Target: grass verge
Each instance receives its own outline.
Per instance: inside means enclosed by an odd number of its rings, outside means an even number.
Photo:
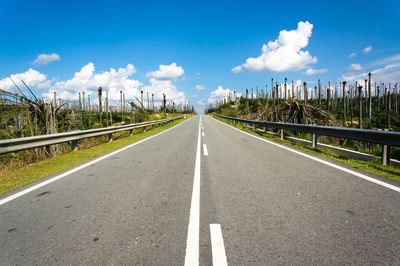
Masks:
[[[163,126],[152,129],[148,126],[146,132],[139,133],[129,136],[129,132],[119,136],[118,138],[114,138],[112,142],[105,143],[89,148],[67,153],[57,156],[29,165],[14,170],[12,169],[5,169],[0,172],[0,195],[7,193],[28,184],[78,165],[83,163],[89,160],[143,139],[158,133],[174,126],[184,121],[184,119],[180,119],[171,122]]]
[[[400,169],[395,167],[391,166],[382,165],[378,159],[371,161],[366,161],[356,160],[348,157],[342,154],[336,153],[330,150],[315,148],[307,146],[292,142],[288,140],[283,140],[278,137],[270,135],[266,133],[256,131],[256,132],[242,126],[226,122],[219,119],[218,120],[228,124],[239,129],[254,135],[273,141],[304,151],[323,157],[333,160],[360,170],[374,174],[395,181],[400,182]]]

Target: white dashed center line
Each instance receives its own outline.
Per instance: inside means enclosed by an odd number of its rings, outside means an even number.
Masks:
[[[203,144],[203,148],[204,156],[208,156],[208,152],[206,144]]]
[[[212,249],[213,265],[216,266],[227,266],[227,259],[221,229],[220,224],[210,224],[210,229],[211,241]]]

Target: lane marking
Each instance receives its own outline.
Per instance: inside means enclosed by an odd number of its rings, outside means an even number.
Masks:
[[[243,131],[232,126],[224,123],[214,118],[213,119],[226,126],[236,130],[242,133],[258,139],[268,143],[287,150],[305,157],[321,163],[332,167],[342,171],[353,175],[359,177],[363,179],[371,182],[398,192],[400,192],[400,187],[395,186],[390,184],[371,177],[365,175],[352,170],[346,168],[318,158],[312,156],[293,149],[274,142],[265,139],[254,135]]]
[[[203,144],[203,148],[204,156],[208,156],[208,152],[206,144]]]
[[[199,237],[200,215],[200,172],[201,160],[200,162],[201,155],[200,151],[201,147],[201,117],[200,115],[197,146],[195,166],[192,195],[190,211],[187,240],[186,247],[185,264],[186,266],[199,265]]]
[[[226,253],[224,245],[222,233],[221,229],[220,224],[210,224],[210,228],[211,240],[212,249],[213,265],[216,266],[227,266],[227,260]]]
[[[89,166],[123,151],[141,143],[167,132],[184,123],[191,119],[191,118],[170,128],[154,135],[141,140],[112,152],[98,158],[94,160],[77,167],[59,175],[35,185],[30,187],[26,189],[11,195],[5,198],[0,200],[0,206],[6,203],[22,196],[26,194],[42,187],[58,180],[64,177],[83,169]]]
[[[204,137],[204,132],[202,132],[202,136]]]

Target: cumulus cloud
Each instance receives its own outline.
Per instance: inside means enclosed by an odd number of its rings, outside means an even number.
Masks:
[[[347,68],[350,70],[361,70],[362,68],[362,66],[360,64],[356,63],[357,64],[352,64]]]
[[[10,76],[16,83],[20,88],[20,89],[24,89],[25,87],[22,82],[21,80],[23,80],[30,88],[41,89],[48,88],[52,85],[50,85],[51,81],[47,79],[46,75],[35,70],[31,68],[26,71],[22,73],[19,73],[10,75]],[[18,91],[13,83],[9,77],[6,77],[0,80],[0,89],[6,90],[14,93],[18,93]]]
[[[163,98],[163,92],[166,96],[168,101],[172,100],[173,101],[177,103],[177,104],[184,101],[185,100],[185,96],[184,92],[178,90],[176,86],[172,83],[172,80],[158,79],[154,78],[150,78],[150,85],[145,86],[141,89],[146,92],[147,91],[154,93],[155,100],[160,102]]]
[[[350,58],[354,58],[357,54],[358,53],[354,52],[350,54],[349,57]]]
[[[86,92],[96,97],[98,88],[102,86],[104,90],[109,90],[109,100],[119,100],[121,90],[125,92],[127,98],[132,98],[140,95],[138,88],[143,84],[137,80],[128,78],[137,71],[132,64],[128,64],[125,68],[120,68],[117,70],[111,67],[109,71],[95,73],[95,65],[91,62],[82,67],[80,71],[75,73],[71,79],[57,82],[50,88],[48,92],[43,94],[44,97],[51,98],[54,91],[57,92],[57,97],[58,97],[64,100],[76,100],[79,92]]]
[[[308,68],[305,72],[304,74],[308,75],[321,74],[326,73],[327,71],[327,69],[318,69]]]
[[[195,89],[200,91],[202,90],[205,90],[207,88],[205,86],[201,85],[197,85],[196,84]]]
[[[208,99],[208,104],[215,104],[216,101],[218,101],[226,96],[228,96],[230,92],[231,93],[233,94],[234,91],[229,89],[230,88],[225,89],[224,90],[222,86],[218,86],[218,88],[212,92],[211,93]]]
[[[377,81],[382,81],[386,83],[395,83],[399,82],[400,72],[400,54],[394,54],[394,55],[376,60],[370,63],[365,64],[361,69],[357,70],[349,70],[349,72],[342,75],[340,80],[345,80],[350,82],[355,81],[360,81],[364,82],[364,79],[368,79],[368,73],[372,73],[372,80]]]
[[[201,99],[197,101],[197,104],[201,106],[204,106],[205,104],[204,100],[202,99]]]
[[[60,56],[58,54],[54,53],[50,54],[42,54],[38,55],[38,56],[32,63],[36,65],[46,65],[51,62],[55,61],[59,61],[60,60]]]
[[[246,70],[254,72],[271,71],[277,72],[290,71],[296,71],[304,69],[310,64],[317,63],[317,58],[310,55],[308,51],[301,50],[306,47],[312,34],[313,25],[307,21],[305,22],[299,22],[296,30],[287,31],[283,29],[280,33],[278,38],[274,41],[269,41],[267,45],[264,44],[262,48],[262,54],[256,58],[249,57],[245,63],[232,69],[232,73],[238,73]]]
[[[367,47],[363,49],[363,53],[367,54],[368,53],[372,50],[372,46],[367,46]]]
[[[155,71],[146,73],[146,77],[150,78],[163,79],[170,79],[175,80],[182,76],[184,74],[184,70],[181,66],[177,66],[175,62],[171,63],[173,64],[167,65],[159,65],[159,69]]]

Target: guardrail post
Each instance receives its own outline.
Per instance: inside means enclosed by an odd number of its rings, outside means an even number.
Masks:
[[[391,151],[391,147],[388,145],[382,145],[382,164],[385,165],[390,165],[390,160],[391,154],[390,156]],[[388,129],[384,129],[384,131],[388,131]]]
[[[281,129],[280,132],[280,137],[283,141],[284,137],[284,129]]]
[[[113,134],[111,133],[109,133],[108,136],[108,142],[112,142],[113,138]]]
[[[267,128],[265,126],[264,128],[264,133],[268,132],[267,131]]]
[[[253,124],[253,131],[256,131],[255,124]]]
[[[146,126],[143,127],[143,132],[146,132]]]
[[[382,148],[382,164],[385,165],[390,165],[390,146],[386,145],[383,145]]]
[[[134,135],[133,134],[133,129],[130,129],[130,136]]]
[[[77,151],[78,149],[78,141],[76,140],[74,140],[70,142],[72,152],[73,151]]]
[[[317,135],[313,133],[312,136],[312,146],[313,148],[317,147]]]

